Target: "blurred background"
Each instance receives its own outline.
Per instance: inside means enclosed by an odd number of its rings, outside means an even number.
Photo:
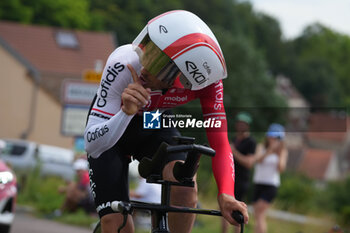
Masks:
[[[346,0],[321,1],[311,0],[298,1],[286,0],[210,0],[206,1],[194,0],[74,0],[1,0],[0,5],[0,104],[1,108],[0,137],[6,144],[1,156],[17,174],[19,183],[18,201],[20,205],[29,205],[44,216],[58,208],[63,200],[56,192],[59,185],[74,178],[73,161],[85,154],[82,136],[89,105],[97,89],[104,63],[111,52],[117,47],[131,42],[150,19],[168,10],[183,9],[195,13],[210,26],[221,45],[228,69],[228,78],[224,80],[225,95],[224,100],[227,114],[230,139],[235,134],[234,119],[237,113],[243,111],[250,113],[252,117],[251,131],[259,142],[271,121],[285,125],[287,130],[286,143],[289,153],[287,172],[283,174],[281,187],[273,207],[276,211],[284,211],[306,217],[302,222],[289,217],[282,220],[272,213],[269,218],[270,232],[298,232],[326,232],[336,223],[346,229],[350,223],[350,135],[348,130],[350,98],[350,21],[349,16],[350,2]],[[198,178],[201,201],[205,205],[216,209],[216,185],[211,173],[210,161],[203,158]],[[83,215],[78,217],[69,216],[65,219],[78,218],[75,224],[87,226],[96,219]],[[199,113],[198,101],[179,109],[195,115]],[[220,232],[220,223],[210,220],[210,232]],[[69,172],[49,173],[63,164],[71,168]],[[205,142],[204,132],[184,132],[197,137],[199,142]],[[54,167],[38,173],[35,168],[39,161],[42,169],[50,162]],[[26,155],[28,162],[24,165],[17,165],[14,157],[23,162]],[[248,226],[247,231],[252,233],[252,227]],[[199,232],[204,232],[198,224]]]

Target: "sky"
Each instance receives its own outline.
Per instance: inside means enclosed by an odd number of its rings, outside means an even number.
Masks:
[[[305,27],[313,23],[318,22],[340,33],[350,35],[350,0],[245,0],[251,2],[255,11],[262,12],[272,16],[279,21],[285,39],[292,39],[300,35]]]

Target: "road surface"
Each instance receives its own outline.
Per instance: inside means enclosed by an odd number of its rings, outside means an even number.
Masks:
[[[92,233],[92,229],[78,227],[65,224],[49,220],[36,218],[28,213],[22,212],[16,212],[15,218],[11,229],[11,233],[62,233],[66,232],[73,233]]]

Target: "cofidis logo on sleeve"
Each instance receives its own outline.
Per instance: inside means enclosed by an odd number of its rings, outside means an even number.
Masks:
[[[143,128],[146,129],[160,129],[161,127],[161,117],[160,119],[161,113],[160,114],[159,110],[155,111],[149,112],[144,112],[143,115]]]

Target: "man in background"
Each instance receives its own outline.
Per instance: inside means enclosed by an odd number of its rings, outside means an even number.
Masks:
[[[231,142],[231,147],[234,158],[235,164],[235,196],[237,200],[241,201],[246,198],[247,192],[249,188],[250,182],[250,171],[254,164],[254,156],[256,147],[256,143],[255,139],[251,136],[250,131],[250,126],[252,122],[252,119],[249,113],[244,112],[240,112],[236,115],[235,130],[235,136]],[[229,225],[225,219],[222,219],[222,233],[227,233]],[[239,227],[237,227],[235,231],[239,233]]]

